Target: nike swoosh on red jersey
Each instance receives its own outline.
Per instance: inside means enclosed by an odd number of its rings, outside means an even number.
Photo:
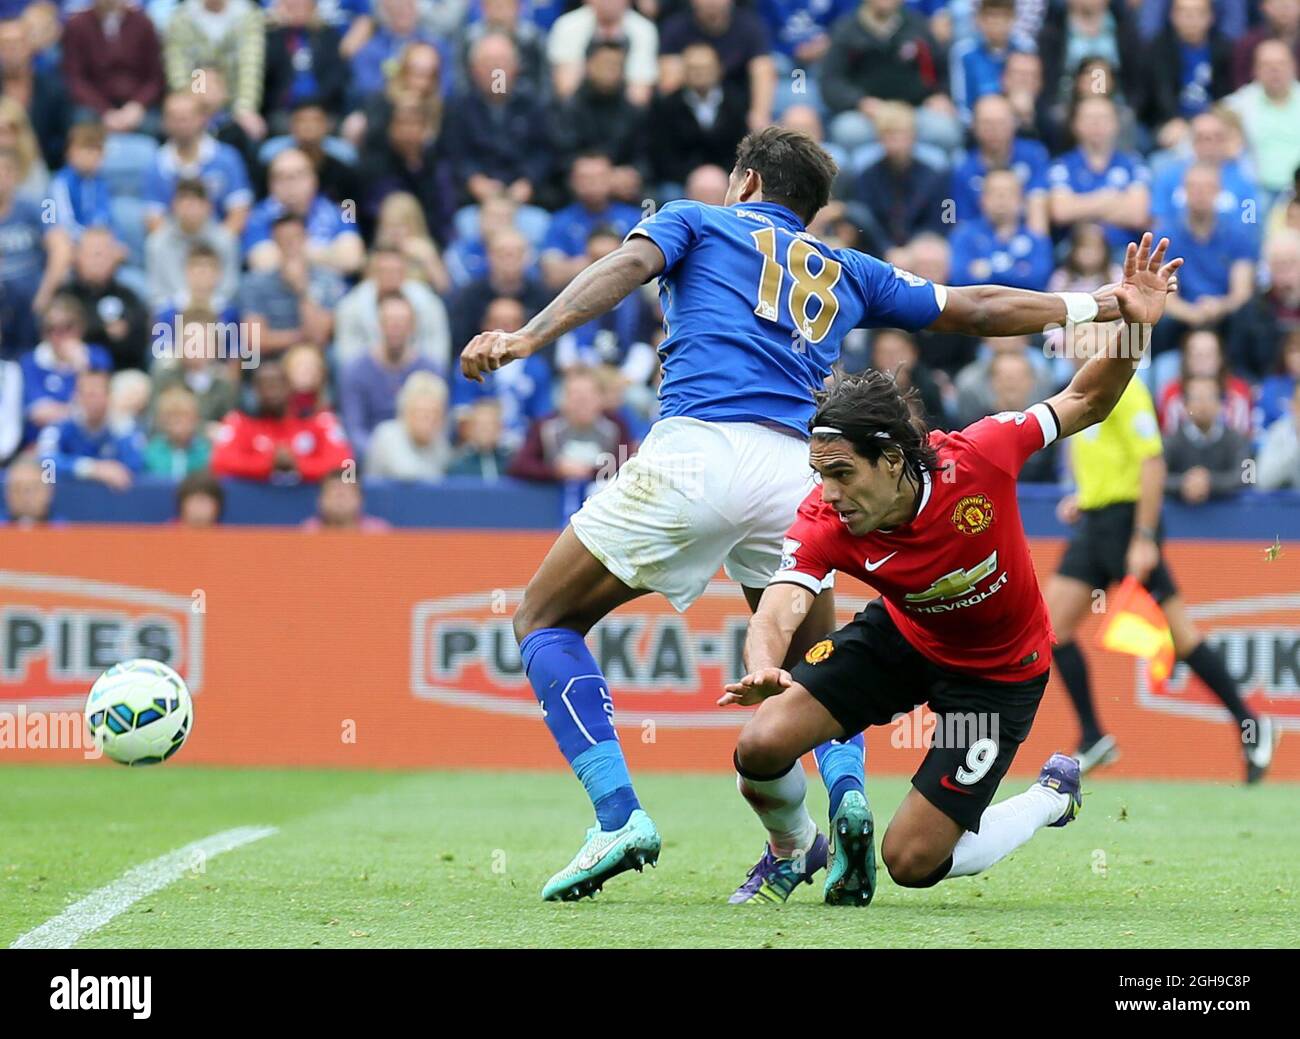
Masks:
[[[970,795],[973,791],[967,788],[955,784],[951,778],[945,774],[940,778],[940,785],[945,788],[966,795]]]
[[[870,559],[864,558],[864,566],[868,572],[873,572],[898,553],[895,551],[886,556],[874,563]]]

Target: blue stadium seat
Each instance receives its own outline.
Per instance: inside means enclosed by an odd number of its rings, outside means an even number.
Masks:
[[[335,137],[326,137],[322,144],[323,150],[332,157],[350,167],[356,167],[358,160],[358,154],[354,146],[343,138]],[[257,155],[258,162],[264,166],[268,165],[272,159],[282,151],[292,146],[293,140],[291,136],[286,134],[269,138],[259,147]]]
[[[860,173],[884,156],[884,147],[878,142],[870,142],[854,149],[843,167],[851,170],[855,173]],[[914,158],[942,172],[947,171],[951,165],[949,154],[943,149],[935,145],[918,141],[913,150]],[[824,147],[838,162],[844,153],[842,149],[828,143]]]
[[[102,172],[108,183],[110,191],[115,200],[125,196],[139,196],[143,185],[144,174],[152,163],[159,146],[155,139],[143,134],[117,133],[108,135],[105,147]]]
[[[515,227],[528,238],[534,248],[540,248],[546,236],[550,221],[550,214],[542,208],[531,205],[523,205],[517,209]],[[468,205],[460,208],[453,217],[454,233],[457,238],[470,240],[477,239],[479,234],[478,218],[479,214],[477,205]]]
[[[1182,357],[1181,351],[1170,350],[1154,358],[1152,362],[1139,370],[1153,395],[1158,398],[1167,385],[1180,377]]]
[[[145,260],[144,249],[147,232],[145,221],[147,206],[144,200],[136,196],[119,196],[115,194],[109,203],[113,229],[118,238],[128,250],[128,264],[143,269]]]
[[[116,274],[117,280],[123,285],[135,293],[140,299],[148,304],[149,297],[147,276],[142,268],[133,264],[126,264],[119,268]]]

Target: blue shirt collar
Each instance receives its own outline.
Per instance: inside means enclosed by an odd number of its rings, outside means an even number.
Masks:
[[[756,202],[738,203],[731,208],[742,209],[749,209],[763,214],[788,227],[792,230],[801,231],[806,229],[804,222],[789,208],[777,203],[764,201]]]

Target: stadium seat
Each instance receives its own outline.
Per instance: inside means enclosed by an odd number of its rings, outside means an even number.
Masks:
[[[330,136],[325,138],[322,144],[324,151],[332,157],[350,167],[356,167],[358,160],[358,155],[354,146],[342,138]],[[281,152],[293,145],[293,138],[288,135],[280,135],[266,139],[258,149],[257,158],[260,165],[267,166]]]
[[[153,161],[159,145],[155,139],[144,134],[118,133],[108,135],[105,146],[102,173],[108,182],[110,191],[115,201],[120,198],[130,196],[137,201],[141,191],[145,172]]]
[[[884,156],[884,147],[878,142],[872,142],[853,149],[846,162],[842,163],[843,167],[859,174]],[[913,149],[913,156],[918,160],[942,172],[950,168],[950,157],[942,148],[923,142],[918,142]],[[827,145],[826,150],[839,162],[844,151],[833,145]]]
[[[1138,370],[1154,396],[1158,399],[1167,385],[1180,377],[1182,357],[1181,351],[1170,350],[1154,358],[1149,365],[1144,366]]]
[[[145,219],[147,208],[145,201],[137,196],[129,195],[120,196],[115,194],[109,203],[113,229],[118,238],[128,250],[128,264],[143,269],[145,260],[144,251],[147,234]]]
[[[128,263],[117,270],[116,277],[121,284],[135,293],[141,299],[147,301],[149,297],[148,280],[143,268]]]
[[[540,248],[546,236],[550,221],[550,214],[539,206],[523,205],[517,209],[515,227],[525,235],[534,248]],[[453,219],[455,237],[465,239],[476,239],[479,234],[479,214],[477,205],[467,205],[458,210]]]

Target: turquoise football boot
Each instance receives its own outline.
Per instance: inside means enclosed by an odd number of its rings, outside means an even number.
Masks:
[[[606,832],[594,827],[588,830],[585,843],[568,865],[549,879],[542,892],[543,900],[575,901],[595,894],[607,880],[630,869],[641,871],[646,864],[655,866],[661,850],[661,839],[653,822],[644,810],[636,809],[625,825],[616,831]]]
[[[876,855],[874,843],[874,820],[864,793],[851,789],[844,796],[837,812],[831,821],[831,851],[824,888],[824,901],[831,905],[851,905],[864,907],[870,904],[876,887]]]

